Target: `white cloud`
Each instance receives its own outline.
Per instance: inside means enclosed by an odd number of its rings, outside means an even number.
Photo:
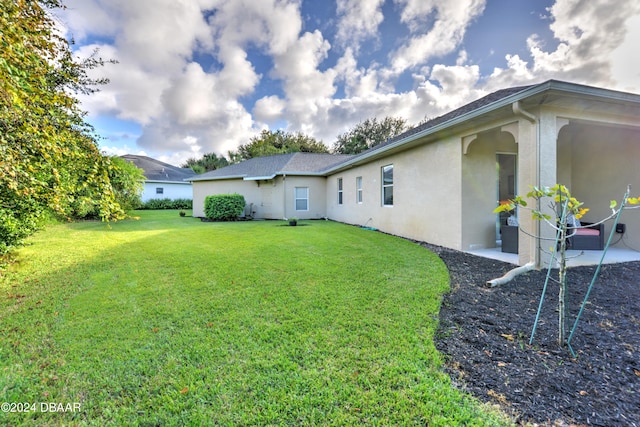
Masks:
[[[630,65],[630,58],[636,57],[638,37],[637,26],[640,4],[634,0],[594,0],[590,1],[570,0],[558,0],[549,10],[551,21],[550,28],[559,42],[554,50],[546,50],[545,42],[535,33],[528,38],[527,43],[533,62],[528,64],[517,55],[507,55],[507,69],[496,68],[491,77],[498,80],[503,87],[512,84],[540,81],[552,78],[598,86],[613,88],[617,87],[638,88],[638,74],[628,73],[626,66]]]
[[[433,24],[427,32],[421,32],[413,37],[396,52],[392,53],[391,68],[396,74],[419,65],[426,64],[430,59],[452,53],[460,44],[470,23],[483,12],[486,0],[452,0],[448,1],[428,0],[395,0],[404,7],[401,16],[402,21],[407,24],[414,34],[418,32],[428,24],[432,15],[435,15]]]
[[[619,88],[623,90],[638,91],[640,82],[640,55],[637,54],[640,40],[640,14],[630,18],[626,23],[626,39],[611,52],[612,68],[612,76],[617,83]]]
[[[107,155],[112,156],[121,156],[127,154],[133,154],[137,155],[148,156],[148,155],[145,151],[130,147],[129,145],[125,145],[120,147],[116,146],[103,145],[100,150]]]
[[[534,34],[522,42],[528,53],[512,52],[487,75],[480,75],[480,68],[469,59],[475,56],[462,48],[467,30],[484,11],[486,0],[393,0],[401,22],[409,31],[408,38],[395,40],[398,49],[364,64],[364,59],[375,56],[359,50],[363,42],[383,36],[377,33],[389,23],[382,12],[383,0],[338,0],[336,20],[321,26],[335,30],[335,39],[327,39],[332,31],[303,30],[300,0],[66,0],[70,10],[61,15],[80,45],[76,54],[86,57],[98,46],[102,57],[120,61],[93,71],[93,77],[109,77],[112,82],[96,94],[81,99],[92,116],[103,114],[137,122],[142,129],[137,148],[126,147],[130,152],[143,151],[174,164],[209,152],[224,153],[244,143],[266,126],[287,126],[287,130],[304,132],[330,145],[340,133],[370,117],[402,116],[412,123],[442,114],[500,88],[554,78],[637,91],[640,83],[637,43],[640,39],[640,3],[634,0],[558,0],[548,11],[550,29],[556,40],[546,40]],[[243,106],[265,80],[277,85],[272,92],[262,93],[253,106]],[[410,73],[414,83],[404,81],[401,91],[397,83]],[[257,51],[263,63],[250,62]],[[104,149],[117,149],[115,140]]]
[[[286,101],[274,95],[261,98],[255,104],[253,111],[256,120],[269,123],[284,119],[284,112],[286,105]]]
[[[475,88],[477,82],[479,81],[480,75],[479,67],[474,65],[468,66],[461,65],[449,66],[439,64],[434,66],[429,79],[440,82],[441,89],[435,99],[435,106],[442,110],[450,110],[458,107],[472,99],[480,97],[484,94]]]
[[[65,2],[66,8],[63,19],[73,39],[77,42],[81,42],[88,37],[90,33],[95,36],[113,36],[117,30],[118,24],[112,10],[105,8],[101,2],[93,0],[69,0]]]
[[[279,1],[238,1],[208,0],[197,1],[105,0],[69,0],[69,9],[65,18],[70,32],[81,38],[100,36],[113,40],[112,44],[100,44],[100,57],[119,61],[94,71],[92,75],[110,78],[110,83],[97,94],[82,98],[83,106],[93,115],[112,114],[122,119],[134,120],[144,126],[138,144],[148,150],[177,150],[185,153],[193,150],[184,142],[195,138],[202,150],[220,152],[233,149],[250,138],[258,129],[239,99],[253,92],[261,79],[248,59],[247,49],[257,47],[270,53],[286,56],[290,46],[297,43],[301,24],[298,3]],[[206,70],[192,59],[197,51],[214,60],[213,66]],[[88,57],[95,45],[81,47],[76,53],[80,56]],[[97,22],[106,16],[109,20]]]
[[[291,128],[307,133],[314,134],[319,128],[314,123],[317,113],[329,104],[336,90],[334,83],[336,72],[330,68],[324,71],[319,69],[330,48],[330,44],[325,40],[320,32],[316,30],[312,33],[304,33],[284,54],[274,56],[273,78],[281,79],[287,102],[286,114]]]
[[[110,45],[92,45],[84,45],[74,53],[81,58],[87,58],[98,48],[98,56],[106,60],[117,60],[117,64],[107,63],[102,67],[90,71],[90,75],[95,78],[109,77],[109,84],[99,87],[100,92],[87,96],[79,96],[85,109],[89,111],[94,115],[103,114],[113,114],[122,119],[130,119],[145,125],[161,111],[161,95],[163,91],[169,84],[169,76],[158,73],[151,73],[142,69],[139,64],[121,59],[120,52],[116,46]]]
[[[385,0],[337,0],[338,28],[336,38],[339,44],[344,47],[348,46],[358,52],[360,43],[364,40],[371,37],[376,37],[379,24],[383,23],[384,17],[381,8]]]
[[[300,16],[299,3],[294,1],[264,0],[259,1],[249,0],[234,0],[230,1],[222,1],[214,15],[210,17],[209,21],[213,31],[213,36],[218,46],[246,46],[248,43],[266,47],[269,53],[277,55],[285,53],[289,46],[296,42],[302,27],[302,20]]]
[[[338,78],[344,82],[344,89],[345,93],[348,98],[355,97],[361,98],[381,91],[381,77],[375,64],[368,68],[358,67],[357,60],[352,49],[348,47],[343,56],[338,60],[335,69]]]

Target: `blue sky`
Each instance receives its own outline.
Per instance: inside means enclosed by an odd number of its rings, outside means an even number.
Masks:
[[[101,57],[119,61],[93,71],[96,77],[108,77],[111,83],[95,94],[80,98],[100,138],[101,149],[110,154],[145,154],[178,165],[188,158],[234,150],[265,128],[307,133],[331,147],[337,136],[367,118],[402,117],[413,125],[426,117],[435,117],[500,88],[555,79],[640,93],[640,59],[636,52],[640,36],[640,2],[630,0],[259,0],[66,0],[67,10],[56,13],[64,32],[75,41],[74,49],[81,58],[98,48]]]

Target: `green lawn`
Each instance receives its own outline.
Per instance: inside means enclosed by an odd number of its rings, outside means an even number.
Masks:
[[[139,220],[129,220],[107,225],[95,222],[50,225],[18,252],[18,260],[0,279],[0,402],[36,403],[35,411],[0,414],[0,425],[394,425],[508,425],[504,418],[453,388],[442,370],[442,357],[432,345],[442,294],[448,290],[448,275],[444,265],[434,254],[404,239],[327,221],[301,221],[302,226],[290,227],[279,221],[204,223],[191,217],[179,218],[177,211],[141,211]],[[42,411],[42,402],[80,404],[80,410],[64,412]]]

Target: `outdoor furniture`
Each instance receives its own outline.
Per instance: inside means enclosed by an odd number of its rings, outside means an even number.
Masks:
[[[509,253],[518,253],[518,226],[503,224],[501,227],[501,239],[502,243],[501,248],[502,252]]]
[[[588,228],[579,228],[575,230],[568,230],[568,234],[571,234],[575,231],[574,235],[568,238],[569,249],[582,250],[604,250],[604,224],[592,225],[592,223],[582,222],[581,226]]]

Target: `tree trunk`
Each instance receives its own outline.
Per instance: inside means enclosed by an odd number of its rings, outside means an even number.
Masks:
[[[559,257],[560,261],[559,272],[559,302],[558,309],[559,315],[559,328],[558,343],[561,347],[566,343],[567,318],[566,314],[567,302],[567,291],[566,268],[566,243],[567,227],[566,223],[561,225],[560,236],[560,240]]]

